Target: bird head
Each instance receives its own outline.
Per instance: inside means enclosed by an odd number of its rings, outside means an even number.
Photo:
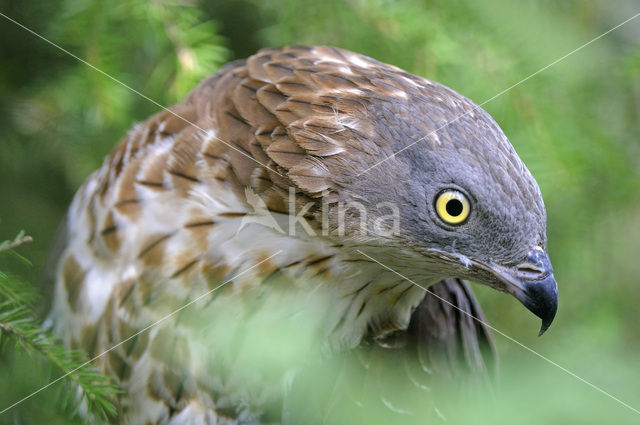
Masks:
[[[358,201],[367,203],[367,211],[376,211],[375,205],[390,203],[398,206],[399,224],[394,235],[377,238],[381,244],[409,248],[425,258],[418,257],[430,271],[437,270],[441,275],[467,278],[514,296],[528,309],[542,319],[541,335],[550,325],[557,311],[557,287],[546,248],[546,212],[537,183],[497,124],[487,113],[459,94],[439,84],[431,83],[425,91],[412,91],[407,99],[391,96],[385,104],[373,103],[366,106],[367,121],[371,122],[376,144],[393,147],[392,155],[382,155],[370,166],[359,172],[346,189],[354,192]]]
[[[402,257],[396,264],[406,264],[409,257],[412,269],[421,269],[434,276],[467,278],[512,295],[542,320],[541,334],[550,326],[557,309],[557,286],[546,250],[546,213],[538,185],[500,128],[490,115],[464,96],[444,86],[352,52],[331,48],[313,48],[305,61],[291,63],[255,57],[249,60],[249,70],[255,69],[285,97],[284,101],[271,109],[287,126],[287,133],[308,156],[289,168],[279,154],[282,149],[275,142],[266,151],[281,166],[300,191],[327,202],[329,230],[360,248],[383,247],[388,255]],[[384,217],[397,221],[397,226],[389,233]],[[281,81],[276,77],[285,68]]]
[[[376,211],[375,206],[385,202],[398,205],[399,224],[391,242],[386,234],[378,242],[412,249],[424,257],[425,266],[445,276],[468,278],[514,296],[528,309],[542,319],[541,334],[550,326],[557,309],[557,287],[546,248],[546,215],[541,193],[535,180],[499,127],[487,113],[459,94],[433,82],[428,88],[438,95],[426,96],[416,91],[407,101],[390,101],[383,107],[374,103],[367,106],[368,118],[373,124],[376,142],[395,146],[393,155],[383,156],[351,182],[359,200],[367,199],[367,211]]]

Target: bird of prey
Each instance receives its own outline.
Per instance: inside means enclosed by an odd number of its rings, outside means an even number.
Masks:
[[[51,319],[56,333],[71,347],[84,349],[123,390],[116,398],[121,423],[210,424],[406,423],[447,416],[436,400],[449,388],[483,387],[491,378],[495,360],[492,338],[481,310],[465,278],[510,294],[543,320],[541,333],[552,323],[557,307],[557,287],[546,250],[546,214],[538,185],[494,120],[470,100],[447,87],[370,58],[340,48],[297,46],[263,50],[246,60],[233,62],[202,82],[181,102],[135,126],[76,193],[66,220],[66,236],[59,256]]]

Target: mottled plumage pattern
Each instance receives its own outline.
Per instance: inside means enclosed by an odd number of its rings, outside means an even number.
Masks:
[[[245,61],[234,62],[200,84],[181,103],[135,126],[77,193],[67,219],[68,236],[59,263],[52,317],[57,334],[69,345],[87,350],[90,356],[98,355],[206,292],[215,290],[208,296],[121,345],[95,361],[124,388],[118,399],[119,421],[130,423],[321,423],[320,414],[332,411],[332,398],[361,408],[382,409],[391,420],[412,415],[384,392],[391,387],[375,380],[384,372],[386,355],[407,363],[395,380],[416,392],[413,399],[435,412],[434,383],[490,379],[495,356],[487,329],[452,306],[485,320],[468,285],[449,276],[472,278],[506,291],[487,267],[517,265],[536,246],[543,250],[545,214],[538,187],[494,121],[468,99],[441,85],[351,52],[329,47],[266,49]],[[472,216],[459,232],[435,224],[430,201],[444,183],[467,190],[475,201]],[[393,202],[401,207],[399,233],[386,237],[363,231],[357,214],[338,214],[339,205],[356,200],[367,208],[367,226],[380,219],[379,202]],[[309,384],[309,378],[333,362],[344,362],[355,379],[370,382],[361,392],[337,385]],[[360,254],[361,249],[442,297],[446,303]],[[308,226],[290,220],[289,190]],[[278,226],[264,226],[257,212],[261,207]],[[421,137],[422,141],[396,156],[392,155]],[[368,170],[385,157],[387,162]]]

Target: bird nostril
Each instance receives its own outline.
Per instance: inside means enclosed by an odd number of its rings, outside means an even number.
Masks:
[[[517,270],[519,277],[525,280],[535,280],[540,278],[544,276],[545,270],[540,268],[535,265],[528,263],[517,266]]]
[[[536,267],[529,265],[525,265],[523,266],[519,266],[518,269],[519,271],[535,273],[541,273],[542,271],[542,270]]]

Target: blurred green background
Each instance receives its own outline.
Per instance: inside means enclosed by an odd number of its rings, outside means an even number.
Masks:
[[[200,80],[230,60],[248,56],[261,47],[291,44],[328,44],[350,49],[440,82],[481,103],[640,11],[637,1],[517,1],[501,0],[357,1],[228,0],[198,1],[112,1],[70,0],[46,2],[0,0],[0,11],[165,106],[177,102]],[[538,320],[510,297],[475,286],[491,325],[639,410],[640,407],[640,17],[483,106],[496,119],[538,181],[547,205],[549,249],[560,287],[560,309],[554,325],[543,337],[537,338]],[[35,283],[41,273],[52,238],[76,189],[131,126],[160,108],[0,16],[0,239],[10,239],[22,228],[35,239],[19,251],[34,262],[33,268],[13,264],[4,266]],[[495,335],[502,365],[495,405],[470,406],[459,413],[470,423],[640,423],[639,415],[500,335]],[[47,382],[34,368],[30,377],[12,377],[11,386],[25,392]],[[21,408],[28,419],[28,409],[47,409],[49,395],[45,391]],[[2,408],[11,401],[0,398]]]

